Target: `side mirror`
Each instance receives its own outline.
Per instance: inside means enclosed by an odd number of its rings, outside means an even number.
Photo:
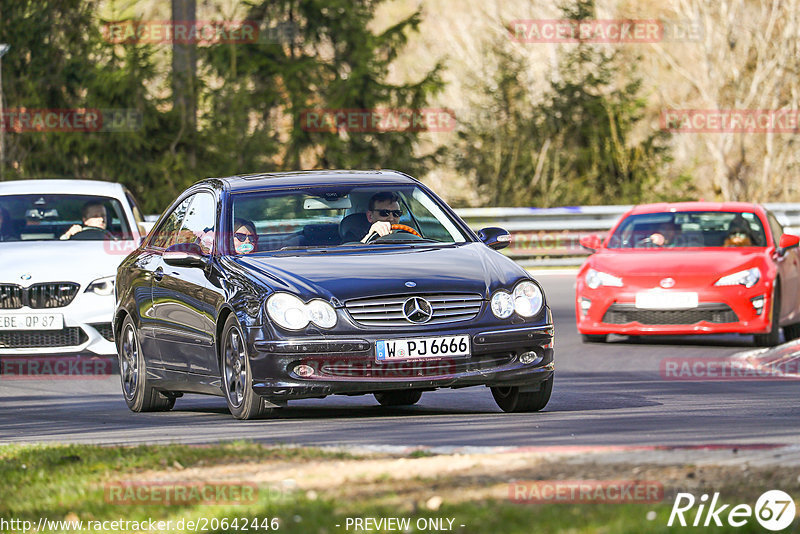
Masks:
[[[582,247],[592,252],[595,252],[602,247],[603,239],[601,235],[597,234],[592,234],[580,237],[579,242]]]
[[[781,255],[785,254],[786,251],[792,248],[797,247],[800,243],[800,237],[790,234],[782,234],[779,240],[778,254]]]
[[[477,234],[479,238],[484,244],[493,249],[498,250],[505,248],[510,244],[511,236],[507,230],[496,227],[488,227],[479,230]]]
[[[204,254],[202,249],[199,244],[193,243],[182,243],[172,245],[165,250],[163,257],[165,263],[172,266],[183,267],[189,267],[204,268],[208,263],[208,256]]]

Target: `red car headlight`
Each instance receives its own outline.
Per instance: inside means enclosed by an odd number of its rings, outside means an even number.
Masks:
[[[717,280],[714,285],[717,286],[728,286],[743,285],[748,288],[753,286],[761,279],[761,271],[756,267],[748,269],[724,276]]]
[[[623,283],[622,278],[603,272],[590,269],[585,274],[584,280],[587,286],[592,289],[595,289],[601,286],[618,287],[622,287]]]

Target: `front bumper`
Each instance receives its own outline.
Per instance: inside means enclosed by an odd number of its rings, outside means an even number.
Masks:
[[[578,331],[582,334],[595,335],[612,334],[635,335],[677,335],[730,333],[757,334],[769,332],[771,324],[772,296],[772,282],[762,282],[750,288],[739,286],[714,286],[702,288],[680,287],[672,290],[698,292],[698,304],[697,308],[644,310],[635,307],[636,292],[653,289],[650,287],[602,287],[592,290],[581,283],[577,287],[575,304]],[[760,301],[764,304],[759,311],[753,304]]]
[[[256,393],[276,401],[323,396],[334,394],[360,394],[399,389],[433,389],[445,387],[454,388],[479,385],[494,386],[517,386],[534,391],[554,373],[553,324],[538,326],[439,333],[433,335],[451,335],[469,334],[471,342],[471,355],[461,357],[439,357],[407,361],[377,362],[375,351],[376,340],[423,337],[417,334],[380,333],[354,337],[303,338],[290,341],[261,341],[254,344],[255,352],[250,361],[254,378],[253,388]],[[312,374],[302,377],[295,372],[297,365],[306,365],[314,370]],[[520,356],[526,353],[531,360],[528,364],[520,361]]]
[[[103,296],[80,291],[71,303],[66,306],[58,308],[30,308],[26,306],[15,309],[0,309],[0,315],[27,314],[58,314],[63,316],[64,329],[58,330],[0,330],[0,355],[41,354],[59,354],[90,353],[101,355],[116,355],[116,346],[113,340],[113,332],[111,326],[115,303],[113,295]]]

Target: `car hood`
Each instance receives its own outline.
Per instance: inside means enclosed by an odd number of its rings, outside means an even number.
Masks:
[[[328,252],[286,256],[239,256],[234,261],[249,271],[257,273],[274,289],[288,291],[307,299],[317,296],[329,299],[335,297],[342,301],[358,297],[393,294],[445,292],[462,292],[477,293],[485,297],[497,287],[509,287],[527,273],[507,258],[478,242],[442,247],[392,247],[388,249],[373,247],[365,250],[351,249],[324,249]],[[415,283],[413,287],[406,286],[410,282]]]
[[[736,269],[749,267],[762,261],[765,254],[764,249],[757,249],[749,248],[731,248],[710,250],[668,249],[664,250],[622,251],[614,251],[604,250],[592,256],[589,261],[592,268],[615,275],[640,276],[661,275],[665,276],[686,275],[706,275],[719,277]]]
[[[136,248],[133,241],[112,242],[108,241],[25,241],[21,242],[0,242],[0,282],[16,284],[25,287],[38,283],[71,281],[79,283],[83,286],[98,278],[115,275],[117,267],[129,252]]]

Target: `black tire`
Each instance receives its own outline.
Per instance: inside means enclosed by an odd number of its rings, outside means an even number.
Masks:
[[[413,405],[421,399],[422,392],[418,390],[401,390],[397,391],[387,391],[373,394],[377,401],[383,406],[406,406]]]
[[[581,338],[584,343],[605,343],[607,340],[607,335],[597,335],[581,334]]]
[[[128,315],[123,322],[117,344],[120,372],[120,377],[123,396],[130,410],[136,412],[170,411],[174,406],[176,397],[166,395],[153,388],[147,375],[146,359],[139,343],[137,331],[132,319]]]
[[[780,342],[780,325],[779,327],[781,305],[780,300],[780,287],[776,282],[774,289],[774,296],[772,300],[771,321],[771,328],[769,332],[765,334],[754,334],[754,342],[756,346],[765,347],[772,347],[778,345]]]
[[[500,408],[506,413],[534,412],[542,410],[550,400],[554,380],[554,376],[552,376],[541,384],[539,391],[533,392],[520,392],[520,387],[491,387],[491,391],[495,401]]]
[[[245,339],[236,317],[232,314],[227,319],[222,331],[220,346],[220,366],[223,391],[231,414],[237,419],[246,420],[261,418],[271,414],[273,408],[267,408],[263,398],[255,393],[252,388],[252,374]]]
[[[785,326],[783,329],[785,340],[788,342],[800,338],[800,323],[796,323],[794,324]]]

